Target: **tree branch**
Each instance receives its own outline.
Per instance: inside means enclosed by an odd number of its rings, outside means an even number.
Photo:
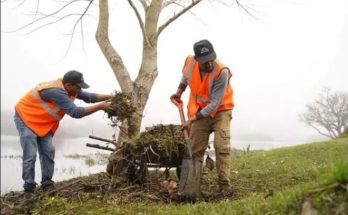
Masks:
[[[200,0],[192,0],[192,3],[185,8],[181,10],[178,14],[176,14],[166,22],[158,28],[158,30],[155,36],[155,38],[158,38],[162,31],[170,24],[177,19],[182,15],[188,11],[202,1]]]
[[[81,21],[81,29],[82,41],[84,41],[83,34],[83,29],[82,22],[83,18],[87,13],[87,12],[92,4],[94,0],[90,0],[89,4],[87,6],[84,11],[81,15],[77,20],[74,25],[71,32],[71,35],[68,47],[64,55],[61,59],[61,60],[65,58],[67,55],[71,47],[73,40],[74,35],[75,33],[76,27]]]
[[[123,92],[133,92],[133,83],[125,66],[124,65],[122,60],[120,56],[113,47],[109,39],[108,34],[109,15],[108,8],[108,0],[99,0],[99,21],[96,33],[96,39],[102,52],[112,68],[114,73],[121,88]]]
[[[61,12],[65,9],[70,5],[72,5],[72,4],[83,0],[74,0],[72,1],[71,1],[61,7],[57,10],[49,14],[44,15],[44,16],[34,20],[29,23],[24,25],[25,26],[21,26],[21,27],[11,31],[10,31],[6,33],[10,33],[17,32],[26,28],[34,24],[44,20],[50,17],[52,17],[57,14]]]
[[[44,27],[60,22],[70,17],[78,16],[73,25],[72,28],[66,35],[70,35],[69,43],[63,56],[57,61],[60,61],[65,58],[69,51],[73,42],[74,36],[77,31],[78,26],[79,26],[82,39],[82,44],[84,48],[84,41],[83,18],[90,15],[86,12],[88,12],[91,6],[94,2],[94,0],[79,0],[57,1],[58,5],[59,3],[59,8],[50,13],[46,14],[39,12],[41,0],[37,0],[35,11],[33,15],[33,20],[30,22],[14,30],[8,32],[6,33],[11,33],[20,31],[25,29],[29,30],[24,34],[30,34],[39,30]],[[80,13],[73,13],[63,14],[69,7],[79,2],[87,3],[87,6],[82,9],[84,10]]]
[[[130,5],[134,11],[138,20],[140,28],[141,28],[143,36],[143,38],[146,43],[146,44],[150,44],[149,40],[146,33],[145,27],[140,14],[139,12],[133,3],[132,0],[128,0],[128,1]]]
[[[139,0],[143,7],[145,12],[145,14],[148,8],[148,2],[147,4],[146,0]]]
[[[165,1],[163,4],[163,8],[164,8],[172,4],[176,4],[177,0],[167,0],[169,1]]]
[[[76,13],[72,14],[68,14],[61,17],[59,17],[55,20],[41,25],[24,34],[25,35],[27,35],[35,32],[36,31],[40,30],[41,28],[46,27],[49,25],[51,25],[59,22],[64,20],[64,19],[68,18],[72,16],[80,16],[83,14],[79,13]],[[86,17],[89,14],[85,14]]]
[[[312,124],[309,124],[311,127],[315,129],[318,133],[322,135],[330,138],[332,139],[334,138],[330,135],[332,134],[328,135],[326,134],[321,132],[319,129]]]
[[[38,13],[39,12],[40,0],[37,0],[36,9],[36,11],[35,11],[33,20],[37,19],[36,18],[36,16]]]
[[[26,0],[22,0],[19,4],[12,8],[10,9],[14,9],[18,8],[26,2]],[[9,0],[1,0],[1,4],[6,3],[7,1],[11,1]]]
[[[343,132],[348,123],[346,117],[348,117],[348,94],[339,92],[335,93],[331,93],[330,89],[324,87],[316,100],[315,98],[314,104],[305,106],[307,107],[307,112],[301,115],[300,114],[300,119],[305,122],[310,126],[314,128],[319,134],[332,138],[336,138],[340,136]],[[322,132],[317,126],[324,128],[326,131],[326,133]]]
[[[237,5],[244,10],[245,14],[246,13],[253,18],[257,20],[260,20],[250,11],[255,11],[253,12],[258,13],[258,11],[257,11],[251,7],[250,7],[246,5],[241,4],[239,0],[235,0]]]

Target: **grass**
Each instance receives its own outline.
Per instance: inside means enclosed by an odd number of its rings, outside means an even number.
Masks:
[[[64,157],[71,159],[84,159],[85,164],[89,167],[99,164],[97,165],[106,165],[108,161],[108,157],[109,155],[105,153],[100,153],[98,152],[94,154],[85,155],[77,154],[77,153],[69,155],[65,155]]]
[[[92,158],[90,157],[86,157],[85,160],[85,164],[90,167],[96,165],[96,161]]]
[[[50,214],[181,214],[279,214],[300,214],[304,201],[309,201],[312,208],[320,214],[348,214],[348,136],[334,140],[291,147],[287,147],[269,151],[247,152],[232,159],[231,180],[234,190],[233,198],[215,202],[198,202],[194,204],[160,203],[149,203],[145,202],[125,203],[111,195],[102,195],[94,193],[88,193],[80,192],[78,201],[70,201],[62,197],[48,197],[35,207],[32,214],[40,214],[44,211]],[[204,183],[216,184],[216,171],[208,171],[202,178]]]

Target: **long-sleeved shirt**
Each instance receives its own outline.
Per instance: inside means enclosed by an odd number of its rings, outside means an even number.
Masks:
[[[56,104],[59,108],[65,112],[65,113],[74,118],[81,118],[85,116],[85,111],[83,107],[79,107],[74,104],[69,98],[67,92],[61,89],[57,89],[53,88],[55,89],[47,89],[40,92],[40,94],[43,100],[47,102],[52,102]],[[83,91],[80,91],[80,92],[77,97],[77,99],[83,100],[84,102],[89,103],[93,103],[97,102],[97,97],[95,93],[91,93]]]
[[[229,77],[228,73],[228,69],[224,68],[218,77],[213,83],[212,89],[210,97],[210,104],[205,107],[199,111],[196,115],[196,120],[207,117],[211,114],[210,113],[217,109],[221,103],[222,100],[225,92],[228,85]],[[184,76],[183,76],[180,82],[179,87],[181,90],[185,91],[186,87],[188,86],[188,82],[189,80]],[[205,75],[208,73],[200,71],[201,77],[203,81]]]

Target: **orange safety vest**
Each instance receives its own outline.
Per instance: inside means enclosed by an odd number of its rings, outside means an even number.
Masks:
[[[195,60],[193,56],[187,56],[183,70],[183,75],[186,80],[188,80],[188,83],[191,90],[189,100],[189,102],[187,106],[188,110],[187,114],[189,118],[193,117],[199,110],[205,107],[210,104],[210,97],[213,83],[219,76],[223,68],[227,68],[228,69],[229,79],[232,75],[229,69],[220,62],[217,59],[214,63],[214,67],[212,72],[206,74],[203,81],[201,77],[199,69],[199,63]],[[214,118],[217,112],[225,110],[232,110],[234,106],[233,97],[233,90],[230,84],[228,84],[222,100],[220,104],[217,109],[210,114],[211,117]]]
[[[20,117],[25,125],[34,132],[37,136],[42,137],[48,134],[50,132],[53,136],[59,126],[59,122],[65,114],[55,103],[51,102],[46,102],[41,98],[40,93],[42,90],[56,88],[65,90],[61,79],[55,80],[38,84],[35,88],[29,91],[25,96],[21,98],[19,102],[16,104],[15,109],[17,113]],[[74,101],[75,97],[69,96],[70,101]]]

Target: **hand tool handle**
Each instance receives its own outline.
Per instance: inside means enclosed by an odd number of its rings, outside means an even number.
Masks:
[[[186,121],[183,109],[183,102],[178,102],[176,99],[172,98],[171,100],[173,104],[174,104],[178,107],[180,116],[181,123],[183,126]],[[184,134],[185,140],[188,140],[189,139],[189,135],[188,130],[186,127],[183,132]]]

